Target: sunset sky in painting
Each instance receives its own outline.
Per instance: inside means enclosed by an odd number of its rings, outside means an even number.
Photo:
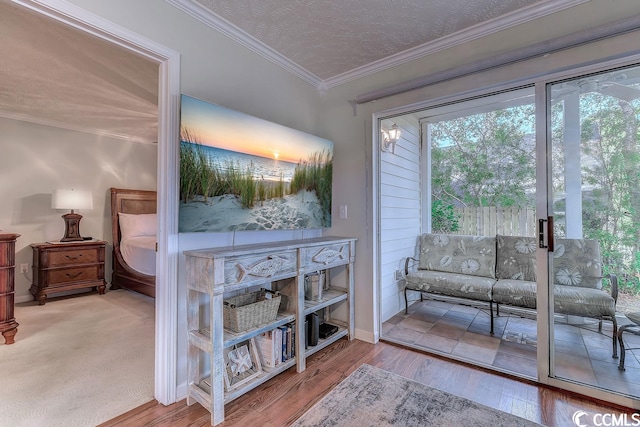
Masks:
[[[213,104],[183,95],[181,107],[181,127],[186,128],[196,138],[198,143],[228,150],[240,152],[258,156],[297,163],[301,160],[305,160],[313,153],[324,151],[332,152],[332,142],[303,132],[260,119]]]

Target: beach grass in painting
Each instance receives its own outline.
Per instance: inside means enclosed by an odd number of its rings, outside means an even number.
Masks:
[[[179,232],[215,232],[245,230],[266,230],[312,228],[326,228],[331,226],[331,211],[333,144],[327,140],[182,95],[180,161],[180,195]]]

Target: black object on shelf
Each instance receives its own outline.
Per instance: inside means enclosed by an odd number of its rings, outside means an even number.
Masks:
[[[338,327],[334,325],[326,323],[322,323],[319,327],[319,338],[324,339],[325,339],[332,335],[338,331]]]
[[[312,313],[307,316],[308,328],[307,332],[308,342],[308,346],[315,346],[318,344],[319,334],[319,318],[316,313]]]

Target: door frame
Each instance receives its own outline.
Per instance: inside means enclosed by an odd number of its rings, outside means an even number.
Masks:
[[[167,405],[175,402],[177,395],[177,320],[178,220],[178,170],[177,166],[178,152],[180,81],[180,56],[177,52],[63,0],[11,0],[12,2],[67,25],[95,36],[156,62],[159,68],[158,107],[157,209],[158,217],[155,317],[155,346],[154,397],[162,404]]]

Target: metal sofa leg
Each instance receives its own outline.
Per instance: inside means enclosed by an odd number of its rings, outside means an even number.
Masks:
[[[618,342],[619,340],[620,350],[620,362],[618,368],[619,370],[624,371],[625,371],[624,362],[625,364],[625,351],[624,344],[622,336],[623,331],[624,332],[625,328],[623,325],[619,330],[617,336]],[[614,334],[614,341],[616,337],[616,334]]]
[[[616,359],[617,357],[618,359],[616,337],[618,331],[617,322],[615,315],[612,317],[613,329],[613,334],[612,332],[613,340],[613,354],[612,358]],[[624,351],[621,347],[621,354],[623,358],[624,356]],[[620,342],[622,347],[622,340],[620,337]]]
[[[493,303],[494,302],[490,301],[490,335],[493,336],[494,336],[494,325],[493,308]]]
[[[408,303],[407,292],[408,288],[406,286],[404,290],[405,306],[405,314],[408,314]]]

